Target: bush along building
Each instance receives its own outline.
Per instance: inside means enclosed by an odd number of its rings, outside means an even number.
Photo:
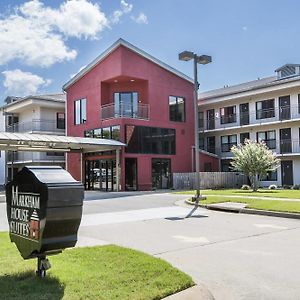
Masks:
[[[267,186],[274,184],[281,186],[300,185],[300,144],[299,140],[300,132],[300,64],[287,64],[275,71],[278,75],[206,92],[200,95],[199,106],[200,134],[200,147],[202,151],[214,154],[220,158],[220,171],[231,171],[230,162],[233,155],[230,150],[232,146],[243,143],[246,138],[257,141],[264,141],[268,147],[274,151],[281,161],[281,166],[275,171],[270,173],[261,180],[261,186]]]
[[[67,168],[75,178],[84,182],[86,189],[98,189],[108,191],[117,190],[116,183],[116,168],[120,168],[120,190],[141,190],[166,189],[172,187],[172,172],[192,172],[194,159],[194,123],[193,94],[193,80],[185,75],[124,40],[120,39],[65,84],[63,88],[67,95],[66,107],[67,117],[67,136],[73,136],[116,139],[128,144],[121,152],[120,163],[116,163],[116,154],[112,152],[100,153],[89,153],[82,156],[75,154],[67,154]],[[216,154],[209,152],[201,152],[201,170],[217,171],[219,167],[219,160]]]

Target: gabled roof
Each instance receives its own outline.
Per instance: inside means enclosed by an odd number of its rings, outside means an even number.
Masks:
[[[158,65],[164,69],[176,75],[189,82],[194,83],[193,79],[181,72],[172,67],[156,58],[152,56],[146,52],[140,49],[128,42],[120,38],[119,40],[118,40],[83,69],[73,77],[65,84],[63,86],[63,90],[65,90],[75,83],[76,82],[92,69],[99,63],[103,60],[111,53],[116,49],[121,46],[123,46],[138,54],[143,57],[152,62]]]

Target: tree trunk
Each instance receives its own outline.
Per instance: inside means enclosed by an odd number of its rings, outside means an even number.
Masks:
[[[250,176],[250,178],[252,190],[254,192],[258,190],[257,177],[258,176],[253,175],[255,176]]]

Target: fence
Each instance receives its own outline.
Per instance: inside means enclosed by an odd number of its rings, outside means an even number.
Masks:
[[[233,172],[200,172],[200,188],[203,189],[229,188],[240,188],[244,184],[248,184],[248,178],[244,175],[239,173]],[[173,173],[173,189],[184,189],[186,190],[191,189],[195,189],[196,184],[196,173]]]

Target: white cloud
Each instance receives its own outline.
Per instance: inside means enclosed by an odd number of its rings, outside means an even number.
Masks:
[[[36,94],[39,88],[47,86],[51,83],[51,80],[43,78],[37,75],[33,74],[29,72],[24,72],[19,69],[4,71],[2,73],[5,78],[3,84],[6,89],[7,94],[11,95],[20,96],[24,96],[29,95]]]
[[[121,17],[125,14],[127,14],[131,12],[133,8],[133,5],[129,3],[124,0],[121,0],[120,5],[120,9],[115,11],[114,12],[110,22],[114,24],[119,22]]]
[[[247,31],[248,29],[248,27],[247,26],[243,26],[242,29],[243,31]]]
[[[132,16],[131,19],[135,21],[136,23],[141,24],[148,24],[148,19],[146,15],[145,14],[141,12],[137,17]]]
[[[16,8],[12,14],[0,19],[0,65],[11,61],[17,59],[28,65],[37,65],[43,67],[47,67],[57,62],[74,59],[77,54],[76,50],[69,48],[66,44],[66,39],[70,37],[95,39],[107,27],[109,22],[105,15],[97,4],[94,4],[87,0],[67,0],[62,3],[59,8],[55,9],[46,6],[39,0],[31,0]],[[126,1],[122,0],[121,3],[124,2],[122,11],[128,10]]]

